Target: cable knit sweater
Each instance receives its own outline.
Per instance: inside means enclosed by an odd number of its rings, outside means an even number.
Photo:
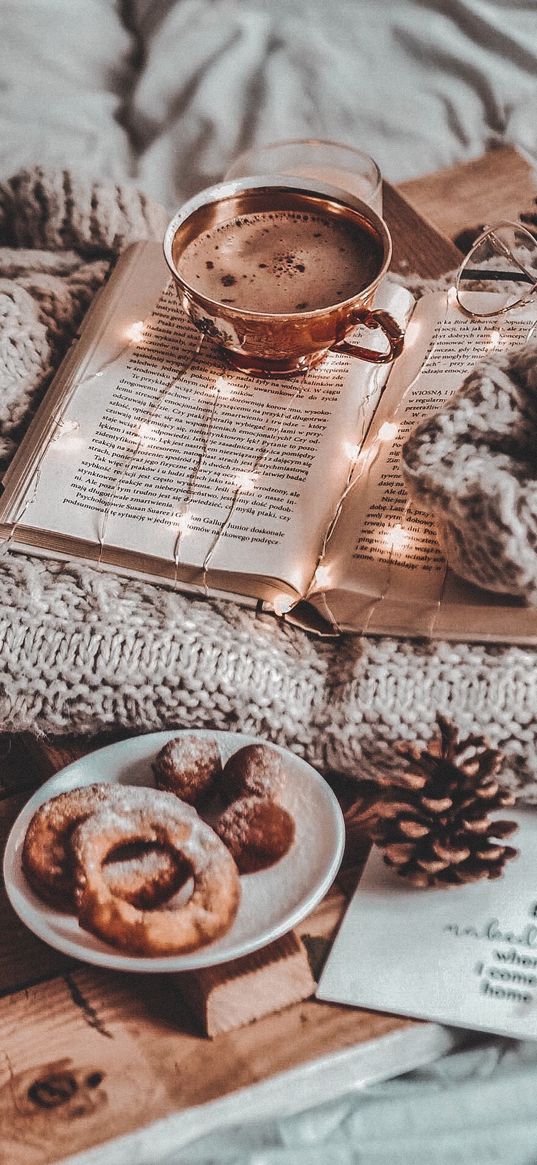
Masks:
[[[428,739],[438,709],[455,721],[463,731],[482,732],[507,752],[509,783],[537,802],[537,759],[535,713],[537,706],[537,649],[348,637],[328,642],[234,604],[194,599],[172,591],[82,566],[5,553],[0,559],[0,721],[3,731],[91,734],[115,725],[145,731],[174,726],[234,729],[258,734],[297,751],[320,768],[336,768],[358,778],[370,776],[377,765],[391,763],[390,742],[397,738]],[[5,466],[114,256],[127,244],[142,237],[160,237],[166,216],[162,209],[131,189],[76,180],[72,174],[35,170],[19,175],[0,188],[0,455]]]
[[[520,351],[503,353],[478,365],[447,404],[416,427],[403,449],[403,473],[410,493],[421,509],[428,510],[435,517],[439,542],[451,569],[474,584],[503,594],[518,595],[535,605],[537,601],[537,481],[536,472],[537,410],[537,343],[527,342]]]

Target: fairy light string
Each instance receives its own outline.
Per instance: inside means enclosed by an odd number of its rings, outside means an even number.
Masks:
[[[429,346],[423,363],[406,386],[389,421],[384,421],[365,455],[361,453],[367,434],[367,407],[378,390],[378,369],[374,384],[362,401],[359,410],[359,432],[355,443],[347,443],[349,467],[344,486],[325,531],[310,583],[303,597],[307,598],[314,593],[322,601],[328,620],[337,632],[341,630],[328,602],[326,590],[330,582],[330,571],[325,565],[326,556],[346,499],[364,477],[370,475],[384,445],[394,439],[399,427],[398,418],[416,381],[427,369],[443,334],[449,309],[456,301],[456,289],[452,286],[446,290],[443,315],[436,328],[436,334]],[[260,469],[266,456],[271,438],[277,440],[284,426],[291,408],[296,399],[304,394],[305,376],[283,413],[280,422],[255,459],[251,469],[237,472],[234,480],[235,488],[228,511],[205,556],[202,566],[202,590],[208,594],[207,573],[219,545],[228,530],[242,494],[254,492]],[[411,508],[410,499],[405,506],[400,522],[386,532],[386,537],[391,538],[386,579],[381,591],[371,604],[364,629],[365,634],[375,609],[386,597],[391,586],[395,552],[402,548],[410,536],[403,525]],[[190,499],[196,481],[207,453],[214,414],[220,394],[216,394],[208,432],[186,502]],[[276,614],[283,616],[290,611],[295,604],[287,595],[275,597],[273,605]],[[184,524],[179,530],[174,557],[177,569],[179,559],[177,553],[182,537],[188,530],[188,515],[183,506],[180,519]],[[435,603],[431,634],[434,629],[445,589],[447,574],[447,563],[443,572],[439,599]],[[495,328],[491,331],[489,344],[492,349],[499,347],[503,338],[500,330]],[[398,545],[393,535],[399,535],[406,540]],[[528,339],[535,328],[532,324]]]
[[[329,543],[337,525],[346,498],[351,490],[362,477],[366,469],[367,457],[363,459],[358,474],[356,471],[367,429],[367,407],[378,391],[379,370],[375,369],[376,374],[371,388],[360,403],[358,413],[358,425],[361,425],[356,442],[346,442],[345,451],[349,458],[349,465],[343,489],[336,503],[333,513],[325,530],[321,546],[308,587],[304,597],[308,598],[312,592],[321,588],[319,594],[328,620],[338,633],[341,629],[329,605],[326,592],[330,579],[330,574],[324,563]]]
[[[153,426],[160,408],[180,381],[193,367],[200,353],[204,338],[202,334],[186,363],[168,380],[144,415],[136,420],[126,442],[128,448],[120,471],[115,478],[99,523],[97,567],[102,568],[109,522],[118,491],[141,451],[151,445],[152,438],[159,438]],[[208,594],[207,573],[220,543],[228,530],[241,497],[254,490],[264,461],[271,446],[280,436],[295,402],[311,390],[307,372],[284,409],[277,424],[270,429],[250,469],[238,471],[234,479],[234,489],[228,510],[206,554],[201,567],[203,593]],[[362,462],[359,473],[355,472],[366,433],[366,408],[379,386],[376,378],[374,385],[361,403],[359,411],[361,426],[356,444],[350,446],[349,468],[343,490],[326,529],[313,576],[306,593],[306,598],[323,579],[322,568],[328,545],[338,521],[346,497],[365,473],[369,473],[380,450],[373,445],[368,459]],[[177,515],[177,532],[173,549],[174,584],[177,584],[182,540],[188,534],[191,523],[190,504],[200,475],[207,459],[218,403],[223,398],[227,399],[230,393],[226,378],[219,376],[204,424],[201,449],[192,474],[186,496],[179,505]],[[143,344],[147,336],[148,319],[133,321],[123,332],[124,342],[118,351],[97,369],[90,372],[77,382],[77,388],[105,375],[134,348]],[[7,549],[23,517],[35,498],[41,475],[41,464],[38,463],[31,492],[25,500],[1,549]],[[54,418],[54,425],[65,425],[65,434],[79,430],[78,421],[63,422],[61,418]],[[278,596],[281,615],[285,614],[295,603],[286,596]],[[330,622],[338,626],[330,610],[323,588],[323,598]]]
[[[95,379],[101,378],[112,368],[119,362],[123,360],[125,354],[142,343],[146,337],[149,319],[147,318],[134,321],[125,328],[122,334],[123,343],[119,349],[97,369],[86,374],[78,383],[78,387],[85,385]]]
[[[33,503],[37,495],[41,477],[42,462],[44,454],[44,449],[38,460],[34,475],[29,481],[26,489],[21,500],[21,506],[16,517],[10,525],[9,534],[0,541],[0,557],[6,555],[14,541],[18,528],[22,521],[25,514]],[[79,422],[75,420],[67,420],[60,415],[52,417],[53,435],[50,443],[55,443],[64,437],[71,436],[80,430]]]
[[[174,585],[177,586],[180,560],[180,551],[182,540],[189,532],[191,528],[191,518],[189,506],[195,491],[196,485],[207,455],[211,438],[216,409],[222,393],[221,377],[217,382],[214,397],[204,429],[202,437],[202,445],[189,485],[186,497],[181,504],[178,515],[177,534],[173,552],[174,566]]]
[[[405,532],[404,525],[412,504],[408,498],[401,515],[401,520],[395,527],[389,528],[386,532],[386,537],[389,549],[384,582],[378,595],[373,597],[367,609],[365,618],[361,628],[361,634],[366,635],[369,629],[374,613],[387,597],[393,580],[393,571],[394,565],[399,565],[393,561],[396,551],[402,547],[397,545],[397,540],[393,536],[394,532]]]
[[[404,548],[411,535],[404,526],[412,509],[412,502],[409,497],[396,524],[385,531],[389,549],[385,579],[379,594],[371,601],[361,630],[361,634],[367,634],[374,614],[379,606],[388,596],[393,580],[394,566],[403,564],[397,562],[395,558],[396,551]],[[371,455],[364,469],[369,475],[381,451],[384,429],[384,439],[391,439],[396,435],[397,427],[396,420],[410,391],[427,366],[443,333],[449,308],[456,303],[456,289],[450,286],[446,293],[446,303],[444,316],[437,331],[437,340],[429,348],[425,361],[416,375],[406,388],[393,414],[394,422],[388,434],[386,421],[380,427],[379,432],[369,451]],[[440,577],[438,598],[429,606],[430,620],[423,633],[429,638],[433,638],[436,629],[449,575],[448,562],[444,561]],[[502,350],[507,344],[509,338],[496,326],[491,329],[487,346],[494,352]],[[537,323],[533,323],[526,336],[525,343],[531,339],[537,327]],[[350,490],[355,484],[358,478],[350,482]]]
[[[115,479],[104,510],[102,514],[98,534],[99,552],[97,562],[98,568],[102,567],[107,529],[112,509],[118,490],[141,450],[147,442],[150,435],[150,427],[163,403],[170,395],[181,380],[193,367],[198,357],[202,347],[204,336],[200,335],[197,339],[194,349],[187,361],[180,370],[175,373],[162,388],[144,416],[135,423],[131,436],[136,439],[134,446],[125,458],[123,466]],[[128,346],[143,342],[144,331],[138,340],[131,339]],[[110,367],[108,362],[102,369]]]
[[[325,565],[325,560],[345,502],[348,496],[364,478],[370,476],[385,443],[393,440],[397,434],[400,415],[405,406],[409,394],[422,374],[426,371],[443,335],[449,310],[457,303],[456,288],[452,285],[446,290],[443,314],[436,328],[436,336],[429,346],[424,360],[417,372],[406,386],[389,421],[384,421],[364,454],[361,450],[368,434],[362,429],[355,446],[349,446],[351,461],[345,484],[326,531],[305,598],[314,597],[322,603],[328,620],[337,632],[342,630],[330,609],[325,588],[329,586],[331,579],[330,570]],[[396,550],[403,549],[410,536],[404,526],[412,505],[409,498],[397,523],[386,529],[386,538],[391,539],[385,580],[378,595],[372,600],[361,633],[366,634],[375,611],[386,598],[393,582],[393,566],[398,565],[394,560]],[[431,626],[427,632],[432,638],[444,596],[449,568],[445,562],[442,574],[439,597],[435,602]],[[495,322],[495,326],[491,329],[488,346],[494,351],[501,350],[505,345],[507,339]],[[537,323],[532,323],[526,337],[526,343],[531,339],[537,328]],[[399,546],[393,539],[394,535],[406,538]],[[363,415],[371,397],[371,392],[364,402]]]
[[[75,389],[85,386],[93,380],[104,376],[106,372],[122,359],[126,352],[143,340],[146,329],[147,320],[136,320],[126,328],[122,337],[123,342],[117,352],[96,369],[81,376],[76,382]],[[33,503],[37,495],[41,477],[42,463],[48,446],[44,443],[38,459],[33,477],[29,479],[27,487],[21,500],[21,507],[16,517],[10,525],[10,533],[0,542],[0,555],[4,555],[10,549],[25,514]],[[63,415],[69,404],[68,400],[63,402],[59,413],[51,417],[52,435],[50,443],[54,443],[63,437],[68,437],[79,431],[80,425],[76,419],[67,420]]]
[[[251,469],[238,471],[235,475],[234,482],[235,487],[230,506],[222,524],[206,554],[202,566],[202,588],[206,595],[208,591],[207,580],[207,573],[211,562],[220,542],[227,532],[239,501],[243,494],[253,492],[264,461],[271,447],[280,437],[289,415],[296,401],[306,396],[309,392],[310,385],[307,372],[301,379],[300,385],[291,396],[276,425],[269,428],[265,435],[265,440],[252,465]]]
[[[329,621],[337,632],[342,630],[331,610],[327,597],[326,590],[330,582],[330,572],[324,563],[346,499],[367,474],[368,479],[384,445],[396,437],[399,426],[398,418],[414,385],[428,366],[436,349],[443,331],[455,289],[450,287],[446,291],[443,314],[436,329],[436,335],[429,345],[424,361],[406,386],[389,420],[383,421],[365,453],[362,446],[367,439],[367,407],[378,388],[378,378],[362,402],[359,412],[361,428],[355,445],[348,445],[351,457],[347,478],[324,535],[319,553],[305,598],[312,596],[321,601]],[[366,623],[368,628],[374,610],[385,599],[391,584],[391,568],[395,547],[391,547],[388,562],[388,577],[380,593],[373,601]],[[406,518],[408,504],[403,512]]]
[[[143,417],[135,422],[131,436],[135,440],[125,459],[121,470],[116,477],[101,519],[98,535],[99,550],[97,565],[102,568],[109,521],[118,490],[139,454],[158,434],[151,429],[159,410],[179,382],[193,367],[199,355],[204,338],[202,334],[188,361],[165,385]],[[291,396],[276,425],[270,428],[266,435],[264,444],[255,459],[251,468],[237,471],[233,481],[234,488],[229,507],[201,565],[202,577],[201,590],[208,595],[207,572],[220,543],[228,530],[241,497],[255,489],[260,470],[271,445],[279,438],[295,402],[308,391],[307,374],[301,378],[301,384]],[[201,472],[206,466],[218,405],[222,399],[228,399],[232,392],[227,377],[219,376],[216,381],[208,412],[203,421],[202,441],[186,494],[179,504],[177,514],[177,530],[172,555],[174,568],[173,583],[177,586],[183,538],[190,532],[192,516],[190,507]],[[130,347],[143,343],[145,336],[145,321],[138,321],[127,330],[127,342],[113,360],[108,361],[92,376],[101,375],[120,359]]]

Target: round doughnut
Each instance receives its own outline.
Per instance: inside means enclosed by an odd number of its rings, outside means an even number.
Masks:
[[[251,744],[240,749],[230,757],[224,768],[220,788],[223,799],[228,804],[240,798],[255,797],[278,801],[282,793],[286,777],[281,755],[273,748],[264,744]]]
[[[110,805],[102,808],[77,827],[72,839],[72,848],[75,861],[76,894],[80,925],[109,943],[129,952],[150,956],[183,953],[213,941],[229,928],[237,912],[240,896],[240,884],[237,868],[230,854],[214,832],[186,806],[181,806],[181,813],[174,816],[155,808],[127,814]],[[114,895],[103,873],[104,862],[120,842],[155,843],[169,848],[174,855],[189,865],[194,882],[192,894],[186,903],[159,910],[143,910]]]
[[[163,903],[180,889],[190,876],[190,868],[174,857],[170,851],[159,846],[133,845],[135,846],[121,846],[118,851],[113,853],[103,868],[103,874],[113,894],[137,906],[147,909],[153,908]]]
[[[54,797],[40,806],[32,818],[25,837],[22,854],[22,866],[29,883],[39,897],[58,910],[74,911],[72,860],[70,842],[74,829],[91,814],[105,804],[137,808],[142,808],[149,801],[166,795],[144,787],[116,785],[107,783],[97,783],[79,787]],[[174,892],[177,875],[177,862],[174,866],[166,859],[166,867],[170,872],[170,892]],[[171,796],[169,800],[170,811],[174,811],[177,803]],[[119,894],[119,886],[116,881],[116,887]]]
[[[274,801],[261,799],[256,797],[249,797],[236,801],[223,813],[214,826],[216,832],[231,853],[241,873],[252,873],[269,867],[279,860],[289,849],[294,839],[295,829],[293,818],[285,809]]]
[[[197,805],[207,800],[214,791],[216,783],[220,777],[222,770],[220,754],[215,740],[193,734],[186,734],[168,741],[158,754],[152,766],[158,788],[168,790],[189,804]]]

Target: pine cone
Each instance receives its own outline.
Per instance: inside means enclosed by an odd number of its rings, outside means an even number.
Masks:
[[[501,841],[517,829],[516,823],[504,820],[490,821],[489,813],[515,803],[512,794],[500,785],[496,778],[502,764],[502,753],[487,746],[483,737],[472,736],[460,741],[457,728],[442,717],[437,716],[438,732],[425,749],[406,742],[398,742],[394,749],[407,763],[396,779],[377,805],[378,820],[370,835],[383,852],[384,861],[412,885],[422,887],[458,885],[484,878],[497,878],[502,875],[505,862],[517,855],[517,850]]]

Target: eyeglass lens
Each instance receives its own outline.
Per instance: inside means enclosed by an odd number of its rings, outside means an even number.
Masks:
[[[457,296],[460,306],[470,314],[483,315],[493,315],[505,311],[528,298],[537,283],[537,240],[524,228],[507,222],[492,228],[478,240],[462,264],[457,279]],[[493,302],[484,298],[494,293]],[[502,295],[498,301],[498,291]]]

